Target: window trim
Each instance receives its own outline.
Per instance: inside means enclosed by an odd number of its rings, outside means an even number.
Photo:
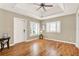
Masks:
[[[52,21],[52,22],[48,22],[46,23],[46,30],[45,31],[46,31],[46,33],[60,33],[61,32],[61,21]],[[50,31],[50,25],[51,23],[56,22],[56,31]],[[49,24],[49,29],[47,29],[47,24]],[[58,28],[57,25],[60,26],[59,30],[57,29]],[[57,24],[57,22],[60,22]],[[59,24],[59,25],[58,25]],[[48,31],[47,31],[48,30]]]
[[[32,21],[30,21],[30,36],[38,36],[40,32],[40,27],[40,23]],[[39,29],[37,28],[37,34],[33,34],[31,30],[32,29],[31,26],[32,22],[34,24],[39,24],[37,25],[39,28]]]

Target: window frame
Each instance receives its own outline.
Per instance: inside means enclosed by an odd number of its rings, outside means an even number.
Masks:
[[[47,22],[46,25],[46,32],[48,33],[52,32],[53,33],[60,33],[61,31],[61,21],[54,21],[50,22]],[[52,31],[51,28],[52,23],[56,23],[55,27],[56,25],[55,30],[56,31]],[[47,27],[48,27],[48,28],[47,29]]]
[[[40,31],[40,23],[36,22],[30,21],[30,28],[31,32],[30,30],[30,36],[35,36],[39,35]],[[34,34],[33,31],[33,27],[31,26],[35,25],[35,29],[37,26],[37,30],[34,31],[37,31],[37,34]]]

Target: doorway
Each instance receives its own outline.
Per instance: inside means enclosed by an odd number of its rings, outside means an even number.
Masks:
[[[25,20],[23,19],[14,17],[14,44],[17,43],[19,43],[25,41],[27,36],[26,33],[25,24]]]

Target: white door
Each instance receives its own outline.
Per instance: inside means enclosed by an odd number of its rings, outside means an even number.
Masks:
[[[14,43],[17,43],[25,41],[25,30],[24,19],[16,18],[14,18]]]

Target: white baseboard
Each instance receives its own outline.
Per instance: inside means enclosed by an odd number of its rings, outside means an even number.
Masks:
[[[10,44],[10,46],[13,46],[15,44]],[[8,46],[6,45],[3,47],[6,48]],[[0,48],[1,50],[1,46]]]
[[[76,46],[79,50],[79,45],[76,44]]]
[[[73,44],[79,49],[79,45],[75,44],[77,43],[70,42],[59,40],[51,39],[45,38],[46,40],[50,40],[62,42],[66,43]]]
[[[39,39],[37,38],[33,38],[35,39],[32,39],[24,41],[22,42],[28,42]],[[18,43],[14,43],[9,45],[12,46]],[[8,46],[6,45],[3,47],[6,48]],[[20,43],[20,42],[19,41],[19,43]],[[0,46],[0,48],[1,48],[1,47]]]
[[[76,43],[65,41],[53,39],[44,38],[47,40],[51,40],[56,41],[63,42],[71,44],[74,44],[78,49],[79,47]],[[29,42],[35,40],[39,39],[38,38],[34,38],[34,39],[27,40],[24,42]],[[9,45],[12,46],[16,44],[14,43],[12,44]],[[7,45],[4,46],[7,47]],[[1,47],[0,46],[0,48],[1,48]]]
[[[76,45],[76,43],[65,41],[53,39],[44,38],[47,40],[51,40],[56,41],[63,42]]]
[[[37,38],[33,38],[35,39],[30,39],[29,41],[29,39],[24,42],[28,42],[39,39]]]

